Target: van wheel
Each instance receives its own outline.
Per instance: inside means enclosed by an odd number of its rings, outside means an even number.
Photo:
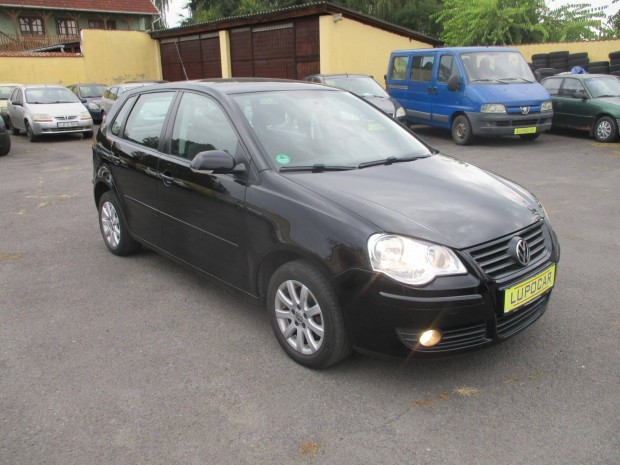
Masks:
[[[310,368],[325,368],[342,360],[350,353],[351,347],[346,334],[342,312],[332,286],[324,276],[306,261],[299,260],[284,264],[274,272],[269,284],[267,294],[267,307],[272,328],[277,340],[286,353],[298,363]]]
[[[531,141],[535,140],[539,137],[540,133],[536,133],[532,134],[521,134],[520,137],[522,140]]]
[[[452,136],[454,141],[459,145],[469,145],[473,143],[474,139],[474,135],[472,131],[471,124],[468,118],[464,115],[458,115],[454,120],[452,126]]]
[[[617,135],[617,127],[615,121],[611,118],[607,116],[602,116],[596,123],[594,130],[594,135],[596,139],[600,142],[611,142],[616,139]]]

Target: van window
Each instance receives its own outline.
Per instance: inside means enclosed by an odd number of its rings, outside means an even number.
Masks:
[[[390,79],[395,80],[405,80],[408,61],[408,56],[397,56],[393,58]]]
[[[454,57],[451,55],[443,55],[440,59],[437,81],[443,83],[447,82],[452,75],[457,73]]]
[[[426,56],[414,56],[411,69],[410,78],[411,81],[418,81],[427,82],[431,80],[432,76],[432,72],[434,60],[434,55],[430,55]]]
[[[512,83],[521,84],[524,82],[535,82],[535,79],[529,67],[520,53],[511,51],[487,51],[483,52],[469,52],[460,54],[466,76],[470,82],[482,81],[486,84],[490,83],[503,84]]]

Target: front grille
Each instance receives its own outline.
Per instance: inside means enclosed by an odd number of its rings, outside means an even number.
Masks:
[[[424,330],[417,330],[398,328],[396,330],[399,338],[406,346],[414,350],[422,352],[441,352],[461,349],[481,345],[491,341],[487,336],[487,326],[485,322],[480,322],[471,325],[449,329],[444,329],[440,328],[443,336],[441,341],[436,345],[432,347],[423,347],[418,342],[421,334]]]
[[[74,120],[78,118],[78,116],[62,116],[60,117],[54,117],[54,119],[61,122],[63,121],[67,121]]]
[[[475,247],[466,251],[486,275],[493,279],[499,280],[516,273],[522,274],[537,263],[550,255],[549,239],[548,239],[542,222],[541,222],[529,228],[480,246]],[[519,236],[526,241],[530,249],[530,263],[527,268],[516,261],[509,252],[509,243],[515,236]]]
[[[530,126],[534,126],[538,124],[540,120],[536,119],[526,119],[524,120],[514,120],[513,122],[514,126],[521,126],[525,127]]]
[[[497,318],[497,329],[498,335],[502,338],[506,338],[520,331],[534,322],[543,314],[546,309],[549,298],[549,294],[548,293],[536,299],[534,302],[529,303],[517,310]]]

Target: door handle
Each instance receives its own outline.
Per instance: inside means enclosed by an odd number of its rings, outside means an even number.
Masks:
[[[438,90],[437,87],[428,87],[427,89],[427,93],[430,94],[436,95],[438,94]]]
[[[166,171],[160,174],[160,178],[162,179],[164,185],[168,186],[167,187],[171,186],[174,181],[174,177],[172,175],[169,171]]]

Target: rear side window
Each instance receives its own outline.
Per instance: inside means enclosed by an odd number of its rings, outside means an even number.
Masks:
[[[408,61],[408,56],[395,56],[392,61],[392,65],[390,75],[390,79],[395,80],[405,80],[406,76],[407,67]]]
[[[432,76],[432,72],[434,60],[434,55],[429,55],[425,56],[414,56],[411,68],[410,79],[412,81],[418,81],[427,82],[431,80]]]
[[[175,94],[174,92],[158,92],[141,95],[132,109],[127,120],[123,137],[126,139],[154,149],[158,148],[163,125],[169,107]]]
[[[542,84],[543,86],[548,92],[551,96],[558,95],[559,90],[562,80],[562,78],[549,78],[551,79],[546,79]]]
[[[572,97],[579,91],[585,92],[585,89],[583,85],[579,80],[567,78],[564,83],[560,92],[560,96],[567,97]]]
[[[123,126],[132,107],[135,102],[136,98],[132,97],[126,101],[121,109],[118,113],[111,127],[111,133],[118,136]]]

